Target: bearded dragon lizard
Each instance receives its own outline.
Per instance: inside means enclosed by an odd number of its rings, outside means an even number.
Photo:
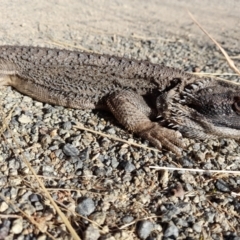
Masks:
[[[222,137],[240,139],[240,85],[231,82],[218,80],[209,77],[201,78],[174,68],[163,66],[145,61],[140,61],[113,56],[74,51],[35,47],[13,46],[0,46],[0,85],[10,85],[18,91],[39,101],[71,108],[84,109],[101,109],[110,111],[121,124],[127,129],[150,141],[157,149],[166,148],[181,156],[183,145],[182,136],[197,139],[204,139]]]

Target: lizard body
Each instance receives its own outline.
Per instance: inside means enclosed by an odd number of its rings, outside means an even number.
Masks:
[[[87,109],[103,109],[111,111],[120,123],[126,128],[148,140],[160,150],[163,146],[181,156],[181,149],[185,146],[182,142],[182,134],[187,137],[200,139],[222,137],[240,138],[240,86],[231,82],[221,81],[210,78],[200,78],[176,69],[155,64],[145,61],[140,61],[112,56],[74,51],[34,47],[13,46],[0,46],[0,85],[10,85],[20,92],[40,101],[72,108]],[[162,121],[158,122],[158,116]]]

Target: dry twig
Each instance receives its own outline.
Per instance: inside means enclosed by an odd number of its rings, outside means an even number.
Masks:
[[[188,11],[188,13],[191,18],[198,27],[213,41],[220,50],[224,56],[227,61],[229,65],[233,70],[235,72],[240,76],[240,72],[238,68],[235,65],[233,61],[229,56],[227,53],[215,39],[206,31],[194,17],[190,11]]]

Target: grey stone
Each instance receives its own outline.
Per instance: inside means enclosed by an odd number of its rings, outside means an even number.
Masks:
[[[11,231],[12,233],[16,234],[20,234],[22,232],[23,228],[23,219],[21,218],[17,218],[19,219],[15,219],[12,224]]]
[[[197,222],[193,224],[193,230],[199,233],[202,231],[202,223],[198,222]]]
[[[217,180],[215,185],[218,190],[222,192],[230,192],[229,186],[228,185],[224,180],[220,179]]]
[[[17,169],[11,169],[13,168],[9,169],[9,176],[17,176],[18,174],[18,173]]]
[[[84,168],[83,167],[83,162],[80,157],[76,156],[72,156],[74,157],[71,157],[70,162],[71,160],[72,164],[73,162],[76,170]]]
[[[63,124],[63,129],[68,130],[70,130],[72,127],[72,123],[69,121],[65,122]]]
[[[43,136],[42,135],[41,142],[43,148],[47,148],[51,142],[52,141],[52,137],[51,139],[50,135],[46,134]]]
[[[193,161],[188,158],[188,157],[184,157],[181,159],[183,167],[187,167],[185,168],[190,167],[188,168],[193,167],[194,163],[192,162]]]
[[[18,189],[13,187],[11,187],[10,191],[10,195],[11,199],[15,199],[16,198],[18,193]]]
[[[84,238],[82,239],[87,240],[95,240],[99,238],[100,236],[99,229],[95,226],[92,224],[90,224],[87,228],[84,233]]]
[[[10,227],[11,223],[12,222],[7,219],[4,220],[2,220],[2,221],[0,229],[0,239],[7,239],[7,237],[9,234]]]
[[[177,218],[177,220],[175,222],[176,225],[183,227],[188,227],[188,223],[185,219],[181,218]]]
[[[80,160],[85,161],[88,159],[89,159],[89,148],[88,147],[84,149],[85,150],[80,151],[79,156]]]
[[[132,216],[128,215],[126,217],[125,215],[122,219],[122,222],[126,224],[132,222],[134,219]]]
[[[175,216],[177,215],[175,214],[179,214],[180,210],[179,208],[172,204],[166,204],[161,206],[161,211],[163,212],[162,217],[162,221],[164,222],[168,222]]]
[[[47,235],[41,234],[43,235],[38,236],[37,240],[46,240],[47,239]]]
[[[106,217],[106,213],[104,212],[96,212],[92,214],[91,215],[89,218],[98,224],[101,225],[105,222]]]
[[[177,227],[171,222],[168,226],[164,233],[164,237],[167,237],[175,239],[178,237],[179,233],[179,231]]]
[[[63,153],[62,149],[57,149],[55,152],[56,157],[61,158],[62,158],[63,154]]]
[[[8,204],[4,201],[0,203],[0,212],[3,212],[8,209]]]
[[[207,212],[205,215],[205,220],[209,222],[209,223],[213,223],[214,222],[214,218],[216,213],[212,212]]]
[[[29,202],[27,203],[26,201],[26,203],[22,205],[21,209],[27,214],[31,216],[32,214],[36,212],[36,210]]]
[[[21,197],[23,201],[28,200],[31,194],[34,194],[30,191],[25,191],[27,192],[23,193]]]
[[[54,166],[44,165],[42,168],[43,174],[44,172],[47,173],[52,173],[54,170]]]
[[[137,228],[137,235],[138,235],[140,239],[146,239],[150,234],[154,227],[153,223],[147,220],[143,220],[145,221],[141,221],[138,225]]]
[[[21,123],[26,124],[31,122],[32,121],[31,117],[28,116],[24,114],[23,113],[20,117],[19,115],[18,121]]]
[[[94,171],[94,175],[99,176],[97,177],[102,177],[106,175],[106,172],[104,168],[101,168],[97,167]]]
[[[136,168],[131,162],[127,162],[125,165],[124,170],[127,172],[131,172],[135,170]]]
[[[111,165],[113,168],[117,168],[119,164],[119,162],[116,157],[113,157],[111,160]]]
[[[64,154],[67,156],[77,156],[79,154],[79,150],[73,145],[68,143],[64,145],[63,150]]]
[[[8,168],[10,168],[19,169],[20,167],[20,162],[18,160],[14,159],[13,159],[9,161],[8,162]]]
[[[109,128],[105,131],[109,134],[114,135],[116,132],[117,131],[113,128]]]
[[[29,200],[32,202],[36,202],[42,199],[41,198],[38,194],[33,193],[34,194],[32,194],[29,196]]]
[[[90,198],[82,198],[76,208],[76,212],[77,212],[81,215],[87,216],[91,214],[95,209],[95,205],[94,201]]]
[[[3,187],[7,182],[7,176],[1,176],[0,179],[0,187]]]
[[[36,211],[42,211],[44,209],[43,205],[39,202],[35,202],[35,205],[34,203]]]

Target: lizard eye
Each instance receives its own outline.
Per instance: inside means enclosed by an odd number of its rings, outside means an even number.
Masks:
[[[239,100],[235,102],[234,103],[234,107],[237,112],[240,113],[240,101]]]

